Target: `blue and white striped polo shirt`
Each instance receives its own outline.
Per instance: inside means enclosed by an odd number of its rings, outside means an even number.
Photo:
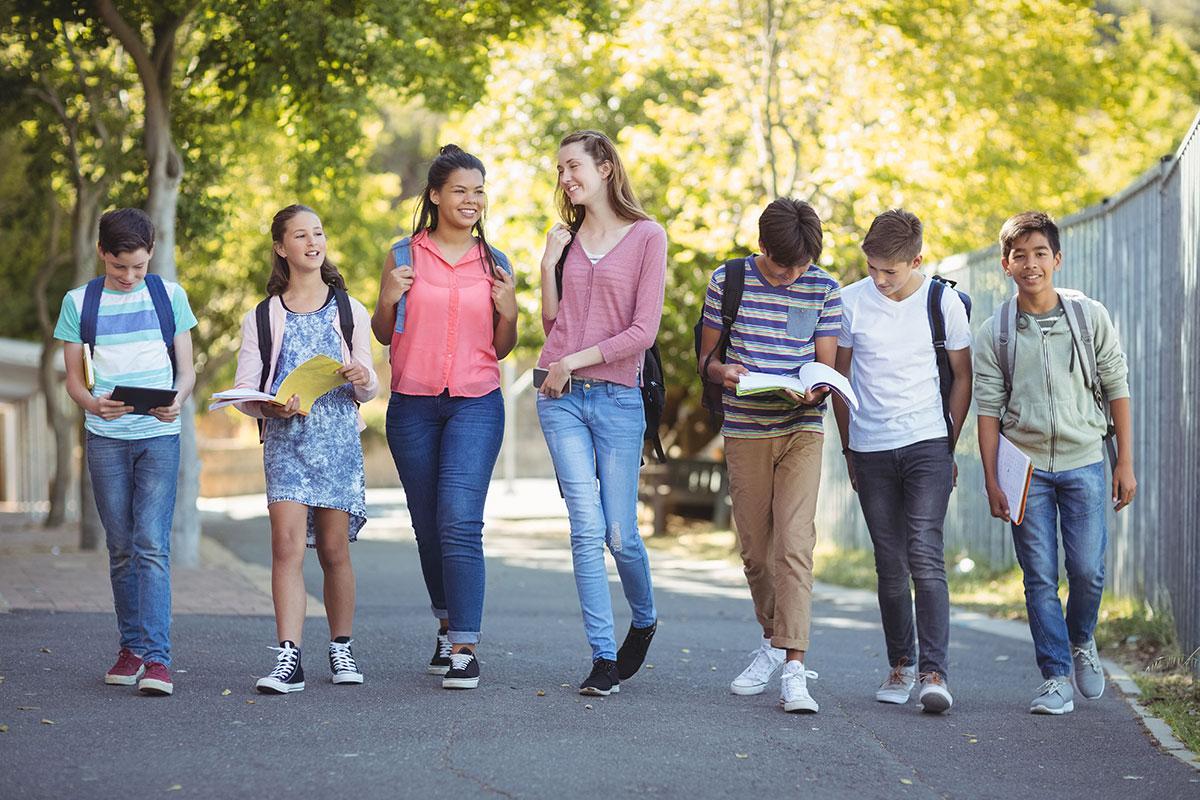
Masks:
[[[752,255],[742,262],[745,272],[743,297],[732,328],[725,363],[741,364],[752,372],[772,374],[793,373],[804,364],[815,360],[815,339],[819,337],[837,337],[841,326],[840,284],[831,275],[814,265],[789,286],[774,286],[764,279]],[[725,419],[721,433],[732,438],[764,438],[786,435],[799,431],[822,433],[824,404],[817,408],[800,407],[774,394],[740,396],[726,388],[722,394]],[[724,264],[714,271],[707,288],[702,323],[719,331],[721,327],[720,313],[726,268]]]
[[[163,342],[157,317],[149,291],[143,280],[132,292],[125,292],[103,289],[99,308],[94,356],[95,384],[91,393],[97,397],[109,394],[116,385],[172,389],[174,378],[166,347]],[[127,414],[111,422],[87,412],[84,427],[93,434],[116,439],[141,439],[180,433],[180,422],[164,423],[149,415]],[[69,291],[63,301],[54,337],[66,342],[81,343],[80,322],[86,286]],[[176,283],[163,281],[174,312],[176,336],[196,326],[197,321],[188,303],[186,292]]]

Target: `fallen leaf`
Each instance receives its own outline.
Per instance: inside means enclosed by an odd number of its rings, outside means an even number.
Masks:
[[[171,791],[180,790],[183,788],[182,785],[177,784],[172,786],[165,790],[166,791]]]
[[[1143,780],[1144,776],[1125,775],[1122,779],[1129,780]]]
[[[716,666],[712,666],[711,669],[711,671],[717,671],[717,667]]]
[[[692,660],[689,658],[679,658],[678,660],[681,662],[689,662]]]
[[[973,739],[969,739],[969,743],[978,743],[978,739],[972,738]]]
[[[546,695],[545,694],[544,690],[538,690],[537,692],[537,696],[541,697]]]
[[[583,707],[588,710],[592,710],[593,708],[594,707],[590,704],[588,704]]]
[[[231,690],[229,689],[224,689],[221,694],[222,696],[226,696],[231,694]]]
[[[819,727],[812,727],[811,730],[815,731],[819,731],[820,730]]]
[[[1009,660],[1011,656],[1005,655],[1000,655],[995,658],[995,662],[1003,662]]]
[[[43,718],[41,721],[42,724],[53,725],[57,724],[57,723],[48,719]]]
[[[903,784],[908,785],[912,785],[912,781],[908,779],[904,778],[903,778],[899,781]]]
[[[735,753],[734,754],[736,758],[745,759],[749,757],[749,755],[747,754]]]
[[[9,729],[7,725],[0,725],[0,733],[5,732]]]
[[[653,669],[656,667],[655,666],[650,664],[646,664],[645,667],[647,669]]]
[[[323,725],[327,725],[331,723],[331,721],[324,721],[320,723]]]
[[[40,710],[40,707],[32,707],[20,706],[22,707],[17,707],[17,710],[23,710],[21,711],[30,710]]]
[[[50,649],[46,648],[41,648],[41,652],[44,653],[50,654],[52,652]]]
[[[248,700],[247,703],[249,704],[253,704],[256,702],[253,700]]]
[[[682,652],[686,654],[690,654],[691,653],[690,649],[686,648],[682,648],[681,651]]]
[[[564,683],[560,685],[563,687],[569,687],[570,685],[571,684]]]

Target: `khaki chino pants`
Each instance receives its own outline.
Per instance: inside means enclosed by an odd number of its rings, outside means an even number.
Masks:
[[[724,438],[733,515],[739,536],[740,552],[759,624],[774,633],[770,641],[773,647],[807,651],[809,647],[816,503],[821,469],[823,434],[803,431],[783,436],[762,439]]]

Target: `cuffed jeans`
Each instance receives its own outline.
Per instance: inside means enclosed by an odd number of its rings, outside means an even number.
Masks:
[[[594,383],[573,378],[571,391],[556,399],[537,394],[537,413],[568,510],[574,572],[585,628],[594,659],[616,657],[613,612],[604,557],[605,543],[613,555],[635,627],[646,627],[657,621],[647,552],[637,530],[638,481],[645,422],[640,388],[605,382]]]
[[[1060,472],[1032,471],[1022,525],[1011,525],[1016,555],[1023,572],[1027,610],[1038,665],[1043,677],[1070,676],[1072,669],[1071,644],[1084,644],[1091,638],[1096,624],[1105,580],[1106,521],[1108,493],[1103,461],[1088,466]],[[1069,591],[1065,617],[1058,593],[1058,530],[1060,520]]]
[[[421,568],[435,617],[449,620],[448,640],[453,644],[475,644],[480,638],[485,582],[485,569],[482,543],[483,515],[487,491],[503,437],[505,414],[500,389],[479,397],[451,397],[447,391],[433,397],[392,393],[386,419],[386,436],[405,494],[417,542]]]
[[[100,519],[105,529],[112,586],[121,646],[148,661],[171,665],[170,626],[171,615],[170,540],[178,480],[180,444],[178,434],[131,440],[104,437],[88,432],[86,438],[87,460]]]
[[[766,630],[772,630],[771,646],[805,651],[809,649],[813,576],[813,552],[817,535],[814,523],[820,477],[823,434],[801,431],[787,435],[760,439],[726,437],[724,441],[732,507],[740,546],[740,552],[758,623]]]
[[[943,549],[943,527],[953,483],[953,458],[945,436],[890,450],[871,452],[853,451],[852,461],[859,500],[872,541],[878,582],[878,600],[890,666],[917,664],[916,641],[920,644],[919,671],[948,677],[949,601]],[[915,596],[916,618],[914,622],[910,575]]]

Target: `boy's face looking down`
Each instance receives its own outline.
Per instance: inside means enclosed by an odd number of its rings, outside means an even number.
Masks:
[[[1060,268],[1062,256],[1061,252],[1054,252],[1046,235],[1039,231],[1034,231],[1015,241],[1006,258],[1002,258],[1002,265],[1006,274],[1015,281],[1019,295],[1037,295],[1047,291],[1053,291],[1052,274]]]
[[[132,292],[141,284],[147,274],[153,251],[152,246],[149,251],[144,248],[118,253],[109,253],[99,246],[99,254],[105,264],[105,276],[104,287],[113,291]]]
[[[785,266],[777,263],[768,255],[764,253],[755,259],[760,272],[773,286],[784,286],[792,284],[802,276],[807,270],[809,265],[805,263],[795,266]],[[760,249],[762,244],[760,240]]]
[[[910,296],[920,284],[920,277],[913,274],[922,261],[922,256],[918,255],[910,261],[906,260],[890,261],[868,255],[866,257],[869,275],[877,290],[886,298],[898,302]]]

